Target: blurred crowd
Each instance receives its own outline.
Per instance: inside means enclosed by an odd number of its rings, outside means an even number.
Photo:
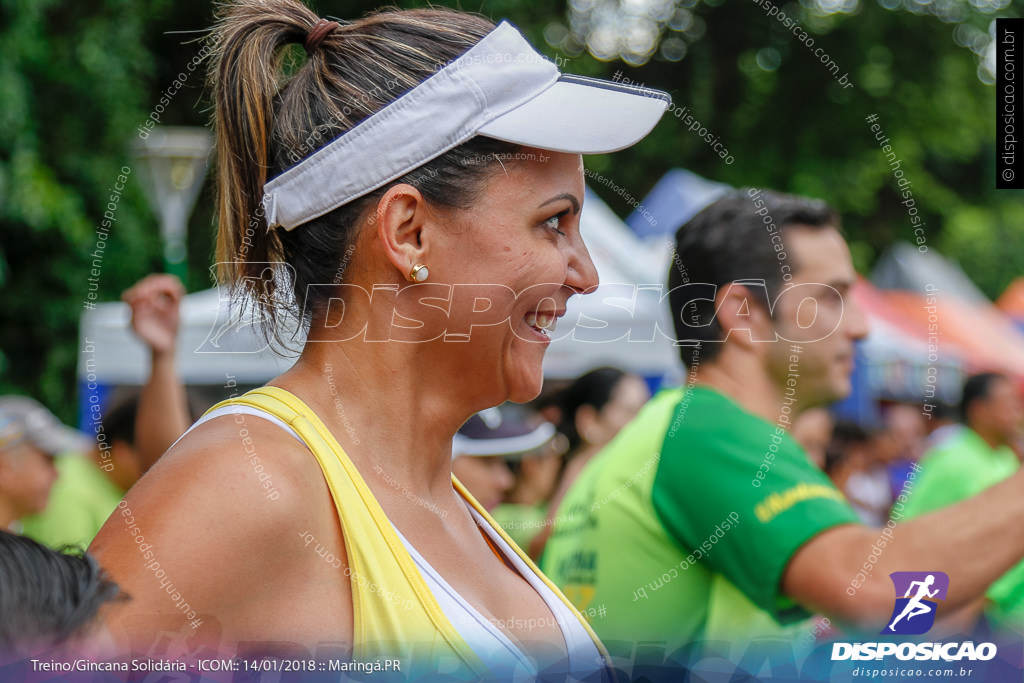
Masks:
[[[895,402],[882,403],[879,423],[870,426],[834,419],[826,408],[816,408],[802,413],[794,423],[792,434],[815,464],[822,468],[858,512],[865,524],[880,526],[890,519],[893,506],[906,484],[914,463],[929,462],[933,468],[941,457],[964,460],[981,452],[981,462],[972,462],[978,469],[979,478],[993,468],[987,463],[986,452],[1001,464],[995,472],[1009,473],[1015,470],[1024,455],[1024,432],[1021,428],[1022,402],[1011,378],[994,373],[981,373],[969,377],[963,388],[961,405],[953,407],[939,405],[933,413],[923,413],[919,405]],[[914,510],[921,504],[921,496],[914,494]],[[934,505],[920,511],[924,512],[942,506]],[[946,482],[945,490],[954,482]]]

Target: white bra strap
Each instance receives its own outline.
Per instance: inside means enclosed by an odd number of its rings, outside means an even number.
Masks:
[[[242,414],[255,416],[266,420],[274,424],[284,430],[301,443],[305,444],[301,437],[286,423],[278,417],[253,406],[243,405],[228,405],[216,409],[205,414],[190,427],[174,444],[191,431],[200,425],[212,419],[226,415],[235,415]]]

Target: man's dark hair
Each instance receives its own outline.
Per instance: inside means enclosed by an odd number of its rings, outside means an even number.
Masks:
[[[702,361],[713,360],[720,351],[724,332],[715,318],[714,296],[718,288],[738,280],[764,281],[769,300],[774,301],[788,275],[795,274],[797,266],[790,261],[781,236],[786,227],[797,225],[813,228],[840,228],[839,214],[827,204],[819,200],[774,192],[740,189],[731,192],[702,210],[677,231],[675,250],[668,274],[669,302],[677,339],[684,345],[679,349],[684,365],[689,367]],[[684,340],[692,340],[688,346]]]
[[[960,414],[964,423],[967,424],[971,405],[977,401],[984,400],[990,396],[993,384],[999,381],[1008,379],[1004,374],[988,372],[970,376],[966,381],[963,387],[960,405]]]
[[[104,433],[106,434],[108,443],[112,444],[116,441],[122,441],[130,445],[135,445],[135,426],[138,409],[138,394],[129,397],[115,404],[105,415],[102,422]]]
[[[65,549],[64,553],[53,550],[31,539],[0,530],[0,649],[0,653],[18,653],[26,648],[59,644],[75,635],[80,635],[92,622],[101,606],[120,595],[119,587],[107,578],[93,558],[79,549]]]
[[[840,421],[835,424],[831,438],[825,453],[824,472],[831,477],[842,464],[849,459],[849,450],[854,447],[867,445],[871,439],[871,434],[859,425],[849,421]]]

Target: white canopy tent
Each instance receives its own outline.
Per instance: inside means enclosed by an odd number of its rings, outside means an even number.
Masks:
[[[224,290],[214,288],[185,296],[182,305],[179,331],[178,362],[185,383],[203,385],[224,384],[230,375],[240,383],[262,383],[291,366],[295,357],[286,358],[272,352],[252,321],[230,315],[230,302]],[[86,380],[89,373],[88,361],[93,361],[97,382],[110,385],[138,385],[143,383],[148,373],[148,351],[130,330],[130,307],[122,302],[102,303],[83,315],[80,328],[80,348],[95,351],[84,352],[79,364],[79,379]]]
[[[925,295],[929,285],[936,286],[945,295],[950,295],[967,303],[975,305],[991,305],[990,301],[973,282],[956,262],[933,249],[923,252],[911,244],[900,241],[893,244],[880,256],[871,274],[872,283],[880,289],[898,289],[910,291]]]
[[[671,253],[662,240],[642,242],[597,196],[588,191],[581,221],[582,232],[599,275],[601,284],[596,292],[570,299],[565,317],[558,324],[545,359],[545,375],[554,378],[571,378],[599,365],[612,365],[651,379],[680,377],[682,372],[677,350],[667,336],[673,334],[667,303],[663,298],[668,293],[665,285]]]

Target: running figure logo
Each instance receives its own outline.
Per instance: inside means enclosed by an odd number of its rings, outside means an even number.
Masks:
[[[949,585],[949,578],[944,572],[895,572],[890,575],[897,595],[893,612],[888,625],[881,633],[886,634],[918,635],[926,633],[934,624],[937,608],[937,600],[945,600]]]

